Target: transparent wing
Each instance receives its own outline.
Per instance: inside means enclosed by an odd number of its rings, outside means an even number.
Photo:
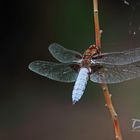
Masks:
[[[97,56],[93,57],[93,62],[95,63],[102,64],[117,65],[124,65],[140,61],[140,48],[136,48],[134,49],[128,50],[121,52],[120,52],[104,53],[99,56]]]
[[[70,63],[72,64],[62,64],[44,61],[36,60],[38,61],[33,61],[33,62],[29,64],[29,69],[34,72],[40,75],[44,76],[53,80],[59,81],[62,82],[74,82],[76,79],[78,74],[78,70],[77,73],[75,68],[74,70],[74,66],[75,66],[77,65]]]
[[[140,65],[129,65],[119,66],[107,65],[103,67],[101,67],[94,72],[94,73],[90,75],[90,80],[97,83],[107,83],[109,84],[114,83],[118,83],[128,80],[133,79],[139,77],[140,77]]]
[[[82,56],[81,54],[75,51],[71,50],[69,50],[56,43],[54,43],[49,46],[49,50],[53,57],[57,59],[59,61],[64,63],[79,62],[81,60]]]

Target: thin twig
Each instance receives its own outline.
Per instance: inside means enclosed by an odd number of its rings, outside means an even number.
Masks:
[[[105,96],[106,106],[108,107],[111,117],[112,118],[114,127],[116,140],[122,140],[121,129],[120,131],[119,120],[117,114],[113,106],[111,98],[111,94],[109,92],[108,86],[105,84],[101,84],[104,96]]]
[[[99,49],[101,46],[101,35],[100,31],[99,22],[98,9],[98,4],[97,0],[93,0],[93,7],[94,19],[95,33],[96,45]]]
[[[111,117],[113,121],[115,133],[116,140],[122,140],[121,129],[120,131],[119,120],[117,114],[113,106],[111,98],[111,95],[108,88],[107,84],[104,83],[102,84],[101,85],[103,91],[104,97],[105,95],[106,106],[108,107]],[[96,45],[100,50],[101,44],[101,36],[99,24],[98,9],[98,0],[93,0],[94,14],[95,31],[96,37],[95,35],[96,39]]]

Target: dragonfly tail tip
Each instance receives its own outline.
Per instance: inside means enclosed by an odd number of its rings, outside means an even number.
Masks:
[[[73,99],[72,104],[75,105],[77,101],[75,99],[74,101]]]

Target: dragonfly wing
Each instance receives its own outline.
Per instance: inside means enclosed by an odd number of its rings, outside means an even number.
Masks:
[[[72,67],[75,66],[75,63],[73,66],[72,62],[71,64],[62,64],[44,61],[36,60],[38,61],[33,61],[33,62],[29,64],[29,69],[34,72],[40,75],[44,76],[53,80],[59,81],[62,82],[74,82],[76,79],[78,75],[78,72]]]
[[[101,67],[94,72],[94,73],[90,75],[90,80],[97,83],[106,83],[110,84],[113,83],[118,83],[128,80],[133,79],[139,77],[140,77],[140,65],[128,65],[120,66],[106,65],[102,67]]]
[[[53,57],[57,59],[59,61],[64,63],[79,62],[81,60],[82,56],[81,54],[75,51],[71,50],[69,50],[56,43],[54,43],[49,46],[49,50]]]
[[[97,64],[102,64],[117,65],[124,65],[140,61],[140,48],[136,48],[134,49],[128,50],[121,52],[120,52],[104,53],[99,56],[97,56],[93,57],[93,62]]]

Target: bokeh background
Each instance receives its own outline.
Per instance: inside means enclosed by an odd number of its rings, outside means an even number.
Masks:
[[[94,36],[94,29],[92,7],[92,0],[29,0],[9,1],[5,0],[0,5],[0,14],[1,20],[0,25],[0,48],[1,56],[0,75],[0,139],[3,140],[114,140],[114,132],[112,122],[109,114],[106,108],[103,94],[99,85],[89,81],[85,93],[80,102],[73,106],[71,100],[71,95],[73,84],[60,83],[40,76],[28,70],[28,64],[32,61],[38,59],[42,60],[57,61],[48,53],[48,45],[51,43],[56,42],[67,48],[75,50],[83,53],[88,46],[95,43]],[[100,18],[100,24],[103,31],[102,40],[102,51],[106,52],[113,51],[119,51],[130,48],[140,47],[140,6],[138,0],[130,0],[128,1],[130,5],[125,4],[122,0],[99,0]],[[132,140],[140,139],[140,132],[132,132],[132,123],[131,119],[135,118],[140,120],[140,78],[139,78],[119,84],[108,85],[113,96],[113,102],[119,116],[121,126],[124,140]]]

